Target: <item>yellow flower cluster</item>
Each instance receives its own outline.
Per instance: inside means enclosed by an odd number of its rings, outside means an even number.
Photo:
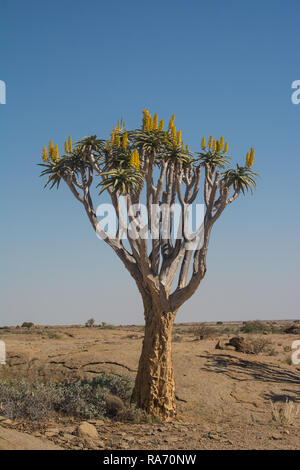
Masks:
[[[144,109],[143,114],[143,125],[142,127],[143,131],[149,131],[153,130],[153,126],[154,124],[151,115],[147,109]]]
[[[140,167],[140,162],[139,155],[137,149],[134,149],[131,154],[130,163],[130,165],[136,169],[139,169]]]
[[[159,114],[155,113],[153,119],[148,109],[144,109],[143,112],[143,123],[142,127],[143,131],[148,131],[157,130],[161,132],[163,129],[163,120],[158,121],[158,115]]]
[[[45,146],[43,146],[42,159],[44,162],[48,162],[50,157],[53,160],[51,161],[58,162],[59,160],[59,153],[57,144],[56,143],[54,147],[51,139],[49,142],[48,152],[48,156],[47,154],[47,150]],[[49,159],[48,157],[49,154]]]
[[[254,162],[254,156],[255,156],[253,147],[251,147],[250,152],[247,152],[246,159],[246,167],[248,168],[252,167],[252,166]]]
[[[224,144],[224,139],[222,135],[220,138],[220,140],[216,140],[212,138],[214,137],[211,135],[208,140],[208,142],[207,147],[214,152],[218,152],[222,151],[224,154],[227,153],[228,149],[228,142],[225,142],[225,146]],[[205,150],[206,148],[206,142],[205,137],[203,137],[201,142],[201,146],[202,150]]]
[[[59,161],[59,153],[57,144],[53,145],[53,141],[51,140],[50,139],[48,149],[48,154],[46,146],[43,146],[42,157],[43,162],[48,162],[50,158],[52,161],[57,162]],[[65,140],[64,147],[66,153],[71,153],[72,151],[72,139],[70,135],[67,142]]]
[[[121,146],[121,136],[120,132],[124,130],[125,123],[122,118],[121,121],[118,121],[118,125],[114,127],[114,128],[111,134],[111,139],[106,141],[106,150],[108,151],[112,149],[113,147],[120,148]],[[125,132],[122,135],[122,148],[126,150],[128,146],[128,134],[129,133]]]
[[[182,140],[182,135],[181,130],[178,130],[178,132],[174,123],[175,119],[175,115],[173,114],[171,118],[169,123],[169,127],[170,135],[172,143],[174,146],[182,144],[181,145],[182,149],[184,149],[184,143]],[[166,135],[168,136],[168,130]],[[167,141],[167,136],[166,139]]]
[[[72,141],[71,136],[69,136],[68,141],[65,141],[64,146],[65,152],[67,153],[71,153],[72,151]]]

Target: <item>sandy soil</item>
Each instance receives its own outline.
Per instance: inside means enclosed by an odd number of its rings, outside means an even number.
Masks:
[[[104,420],[91,421],[99,431],[99,442],[91,444],[79,440],[73,433],[78,423],[72,419],[60,419],[41,425],[2,419],[0,431],[6,428],[22,431],[39,438],[46,437],[62,448],[149,449],[300,449],[300,366],[289,365],[291,353],[289,349],[293,340],[300,339],[297,335],[281,334],[268,334],[268,338],[272,343],[271,350],[257,355],[240,353],[233,350],[219,350],[214,348],[219,338],[225,340],[233,335],[216,335],[212,338],[196,341],[189,325],[175,327],[175,340],[173,344],[173,356],[175,373],[178,415],[174,423],[160,424],[127,424]],[[135,376],[143,337],[142,327],[129,326],[119,328],[45,327],[22,334],[20,330],[2,332],[0,339],[6,341],[7,353],[7,366],[0,366],[0,376],[35,378],[59,381],[69,377],[91,377],[103,371]],[[277,410],[281,408],[289,412],[288,422],[272,418],[272,402]]]

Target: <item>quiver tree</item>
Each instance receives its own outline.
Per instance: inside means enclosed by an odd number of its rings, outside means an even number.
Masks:
[[[168,129],[164,130],[163,121],[158,122],[157,114],[152,118],[148,111],[144,109],[141,129],[127,130],[122,120],[113,130],[109,140],[103,140],[93,136],[84,138],[72,146],[71,138],[65,143],[65,154],[59,158],[57,145],[49,144],[49,150],[43,148],[43,170],[41,174],[48,177],[45,186],[58,187],[61,181],[65,182],[76,199],[83,205],[93,229],[113,249],[133,278],[142,297],[145,321],[145,333],[132,400],[137,406],[162,419],[172,418],[176,412],[174,379],[171,354],[171,344],[173,323],[179,308],[194,294],[206,272],[206,257],[210,235],[213,225],[227,207],[242,193],[248,190],[253,191],[257,174],[251,170],[254,158],[253,147],[247,155],[245,164],[229,170],[228,143],[221,137],[218,141],[210,136],[207,143],[202,139],[200,152],[194,154],[183,143],[180,130],[176,130],[173,114]],[[116,233],[106,233],[97,219],[94,197],[104,191],[108,193],[117,218]],[[189,233],[188,207],[201,203],[205,209],[203,219],[194,232]],[[175,233],[175,207],[179,207],[180,217]],[[142,207],[146,207],[146,220],[142,213]],[[131,227],[124,236],[128,221]],[[126,213],[120,201],[126,202]]]

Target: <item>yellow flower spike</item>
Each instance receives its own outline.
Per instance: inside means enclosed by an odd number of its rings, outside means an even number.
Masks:
[[[53,147],[53,142],[51,139],[49,142],[49,148],[48,146],[49,152],[49,156],[52,157]]]
[[[255,148],[251,147],[250,151],[249,166],[251,167],[253,165],[254,161],[254,149]]]
[[[149,131],[153,130],[153,121],[151,116],[149,113],[148,123],[149,121]]]
[[[43,146],[42,160],[45,162],[48,162],[47,151],[46,146]]]
[[[126,131],[123,136],[122,145],[123,149],[127,150],[126,149],[128,146],[128,134]]]
[[[59,156],[58,147],[56,143],[53,149],[52,147],[51,156],[52,160],[55,162],[59,161]]]
[[[175,115],[173,114],[170,120],[169,125],[169,129],[173,129],[172,128],[174,125]]]
[[[225,142],[225,144],[224,148],[223,153],[226,154],[228,150],[228,142]]]
[[[140,168],[140,162],[139,155],[136,149],[135,164],[135,168],[138,169]]]
[[[201,148],[204,150],[206,148],[205,137],[203,137],[202,140],[201,144]]]
[[[147,121],[148,117],[150,114],[148,110],[149,109],[144,109],[143,112],[143,130],[147,130]]]
[[[147,119],[145,115],[144,116],[142,122],[142,130],[145,131],[146,129],[147,123]]]
[[[249,168],[250,164],[250,160],[249,162],[250,157],[250,153],[248,152],[247,151],[246,158],[246,167]]]
[[[133,150],[131,153],[130,161],[130,165],[133,166],[134,166],[135,153]]]
[[[153,119],[153,129],[156,130],[157,130],[158,126],[158,115],[156,112]]]
[[[177,143],[180,144],[181,142],[182,137],[181,136],[181,131],[180,129],[177,133]]]
[[[120,135],[116,135],[116,147],[119,148],[120,148],[121,142]]]
[[[161,131],[163,130],[164,121],[162,119],[161,121],[160,119],[159,124],[158,130]]]
[[[56,161],[59,161],[59,155],[58,146],[59,145],[55,144],[55,153]]]
[[[219,153],[220,149],[220,143],[217,139],[216,144],[216,151],[218,151]]]
[[[150,114],[147,114],[146,121],[146,131],[151,131],[153,128],[153,123],[152,118]]]
[[[109,151],[110,149],[110,142],[108,139],[106,142],[106,150]]]
[[[224,139],[222,135],[220,138],[220,150],[222,150],[224,145]]]
[[[69,152],[73,151],[72,150],[72,139],[70,135],[68,139],[68,144]]]
[[[183,142],[182,140],[181,145],[182,150],[184,150],[184,140]]]
[[[169,132],[166,130],[164,133],[164,140],[167,145],[169,142]]]
[[[113,148],[115,141],[115,136],[114,131],[111,135],[111,145]]]
[[[213,140],[213,144],[212,148],[213,152],[215,152],[217,148],[217,144],[216,140]]]
[[[171,137],[173,141],[176,139],[176,126],[173,125],[171,129]]]
[[[66,153],[69,153],[69,148],[66,140],[64,143],[64,149]]]
[[[211,149],[212,148],[213,138],[212,134],[209,138],[208,144],[208,148]]]
[[[189,152],[189,148],[187,144],[186,146],[186,152],[188,155]]]

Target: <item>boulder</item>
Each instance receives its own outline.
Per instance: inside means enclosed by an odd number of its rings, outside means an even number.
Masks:
[[[83,422],[78,426],[77,431],[77,436],[83,439],[88,439],[97,440],[99,437],[97,430],[94,425],[91,424],[87,422]]]

